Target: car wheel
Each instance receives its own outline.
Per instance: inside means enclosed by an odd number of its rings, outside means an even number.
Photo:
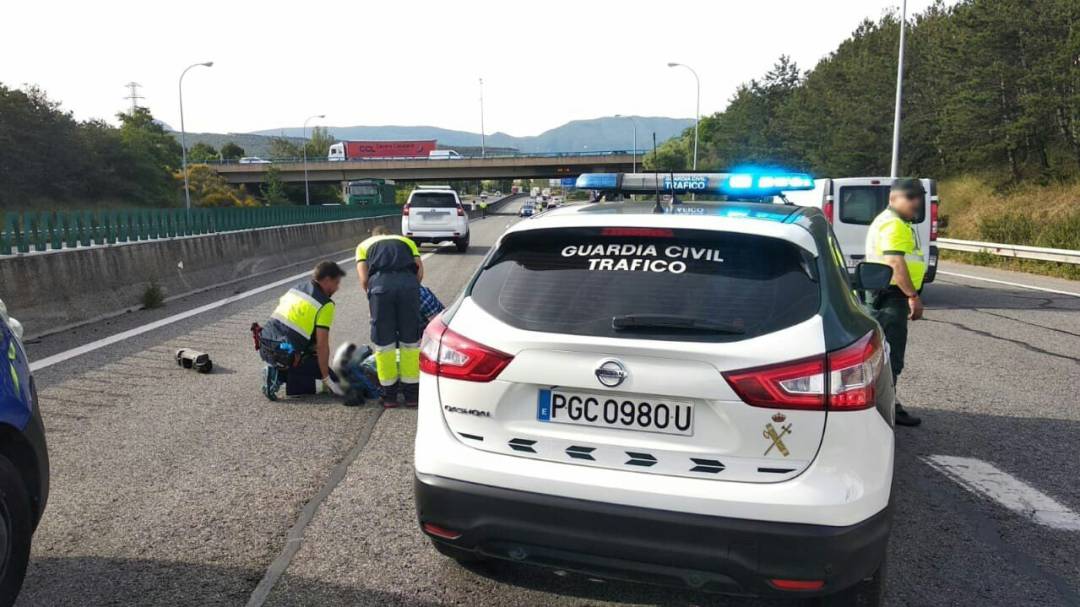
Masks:
[[[469,235],[465,237],[460,239],[455,240],[455,244],[456,248],[459,253],[465,253],[469,246],[470,240]]]
[[[810,604],[822,607],[878,607],[884,604],[886,565],[884,561],[876,572],[870,577],[862,580],[853,586],[833,595],[823,597]]]
[[[469,565],[482,563],[487,559],[475,552],[463,549],[440,541],[432,540],[432,544],[439,553],[454,560],[463,565]]]
[[[6,458],[0,455],[0,606],[6,607],[12,605],[21,587],[29,559],[33,521],[29,496],[16,467]]]

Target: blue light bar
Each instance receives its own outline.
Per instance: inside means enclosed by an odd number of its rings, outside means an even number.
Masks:
[[[584,189],[614,192],[645,194],[658,190],[664,193],[707,193],[735,196],[742,195],[755,197],[774,196],[786,191],[814,189],[814,180],[810,175],[803,173],[791,173],[780,171],[754,171],[749,170],[729,173],[669,173],[665,174],[641,173],[586,173],[578,177],[576,184],[579,189]]]
[[[577,189],[602,190],[614,190],[618,188],[619,174],[611,173],[587,173],[581,175],[577,178],[576,185]]]

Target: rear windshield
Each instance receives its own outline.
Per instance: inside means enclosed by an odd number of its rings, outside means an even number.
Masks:
[[[889,185],[868,185],[866,186],[843,186],[839,188],[839,217],[841,222],[850,224],[865,225],[870,225],[876,216],[882,212],[888,204],[889,192]],[[924,216],[922,205],[912,223],[922,223]]]
[[[410,202],[411,206],[429,208],[452,208],[457,206],[456,200],[454,194],[449,192],[417,192],[413,194]]]
[[[792,326],[813,316],[819,308],[820,296],[813,257],[797,246],[782,240],[746,234],[693,230],[658,230],[635,228],[576,228],[533,230],[508,235],[474,282],[469,295],[484,309],[511,326],[527,330],[592,336],[715,342],[745,339]]]

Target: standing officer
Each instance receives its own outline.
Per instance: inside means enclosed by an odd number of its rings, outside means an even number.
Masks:
[[[875,295],[871,303],[872,314],[881,326],[890,350],[890,364],[895,384],[903,368],[908,330],[908,320],[919,320],[923,313],[923,304],[919,294],[927,267],[916,229],[911,222],[924,206],[925,191],[919,179],[903,178],[894,181],[890,189],[888,206],[870,225],[865,244],[866,261],[888,264],[893,270],[893,276],[889,287]],[[895,414],[895,423],[906,426],[918,426],[922,419],[907,412],[897,400]]]
[[[361,286],[368,296],[371,324],[371,335],[383,406],[387,408],[396,407],[399,389],[403,393],[406,406],[415,407],[418,403],[420,322],[420,282],[423,277],[423,265],[415,242],[405,237],[394,235],[384,226],[377,226],[370,237],[358,245],[356,256]]]

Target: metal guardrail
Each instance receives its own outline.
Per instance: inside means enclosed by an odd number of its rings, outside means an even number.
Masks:
[[[937,246],[942,249],[970,252],[983,252],[1005,257],[1049,261],[1076,264],[1080,263],[1080,251],[1064,249],[1047,248],[1030,246],[982,242],[944,238],[940,238],[936,240]]]
[[[246,208],[193,208],[189,216],[184,209],[151,209],[20,213],[0,212],[0,257],[15,254],[144,241],[291,225],[355,219],[401,212],[398,205],[362,206],[344,206],[293,206]]]

